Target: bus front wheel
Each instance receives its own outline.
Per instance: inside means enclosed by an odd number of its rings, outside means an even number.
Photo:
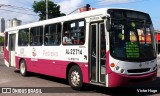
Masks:
[[[21,60],[20,63],[20,72],[22,76],[27,76],[27,71],[26,64],[24,60]]]
[[[72,88],[72,89],[77,90],[81,90],[82,88],[83,83],[82,79],[83,81],[82,77],[82,73],[80,68],[78,67],[80,66],[74,65],[76,66],[72,66],[69,71],[68,78],[69,83]]]

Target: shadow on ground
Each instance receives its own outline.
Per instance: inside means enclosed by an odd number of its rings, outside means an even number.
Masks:
[[[110,88],[102,87],[98,86],[90,85],[90,88],[88,85],[88,89],[86,86],[86,89],[91,90],[95,92],[104,94],[108,95],[117,96],[127,96],[125,95],[130,96],[138,96],[143,95],[147,96],[150,95],[159,94],[160,92],[160,78],[158,77],[155,81],[149,82],[146,84],[141,84],[123,87]]]
[[[85,87],[82,88],[84,89],[80,91],[76,91],[72,89],[69,87],[62,87],[50,88],[51,91],[47,91],[47,92],[58,93],[96,93],[94,92],[108,95],[116,96],[119,95],[117,96],[123,95],[123,96],[127,95],[131,96],[148,95],[152,95],[160,93],[160,77],[156,77],[158,78],[154,81],[143,84],[134,85],[130,86],[123,87],[109,88],[93,85],[85,84]],[[35,77],[43,79],[50,81],[51,81],[63,84],[68,85],[68,81],[64,79],[48,76],[34,73],[33,73],[31,73],[27,76],[30,77]],[[19,73],[19,71],[14,71],[17,73]],[[53,90],[54,88],[54,92]]]

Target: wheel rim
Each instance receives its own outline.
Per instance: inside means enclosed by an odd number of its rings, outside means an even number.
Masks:
[[[23,75],[25,71],[25,64],[23,63],[21,63],[20,70]]]
[[[74,86],[78,86],[80,83],[80,77],[79,72],[75,71],[72,71],[71,76],[71,82]]]

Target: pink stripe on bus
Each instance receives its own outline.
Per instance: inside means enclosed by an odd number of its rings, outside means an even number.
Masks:
[[[46,75],[53,76],[61,78],[65,78],[66,80],[66,70],[69,63],[72,63],[69,61],[53,60],[41,59],[25,58],[24,57],[25,63],[26,61],[27,71],[32,72],[38,73]],[[88,83],[89,81],[88,76],[89,78],[88,74],[88,66],[87,67],[84,65],[88,65],[89,64],[87,63],[73,62],[76,63],[81,69],[83,78],[83,82]],[[19,61],[21,58],[17,56],[16,57],[16,68],[20,69],[19,68]]]
[[[109,63],[111,62],[109,60],[110,52],[111,51],[106,52],[106,74],[109,74],[113,71],[111,70],[109,65],[111,65]]]
[[[9,61],[9,52],[4,45],[4,58],[8,63]]]

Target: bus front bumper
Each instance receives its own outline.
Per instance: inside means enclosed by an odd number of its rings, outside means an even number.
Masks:
[[[109,80],[108,83],[108,87],[119,87],[126,86],[134,84],[147,82],[155,80],[157,76],[157,71],[154,71],[154,72],[141,75],[124,75],[113,72],[108,75],[109,76],[108,79]]]

